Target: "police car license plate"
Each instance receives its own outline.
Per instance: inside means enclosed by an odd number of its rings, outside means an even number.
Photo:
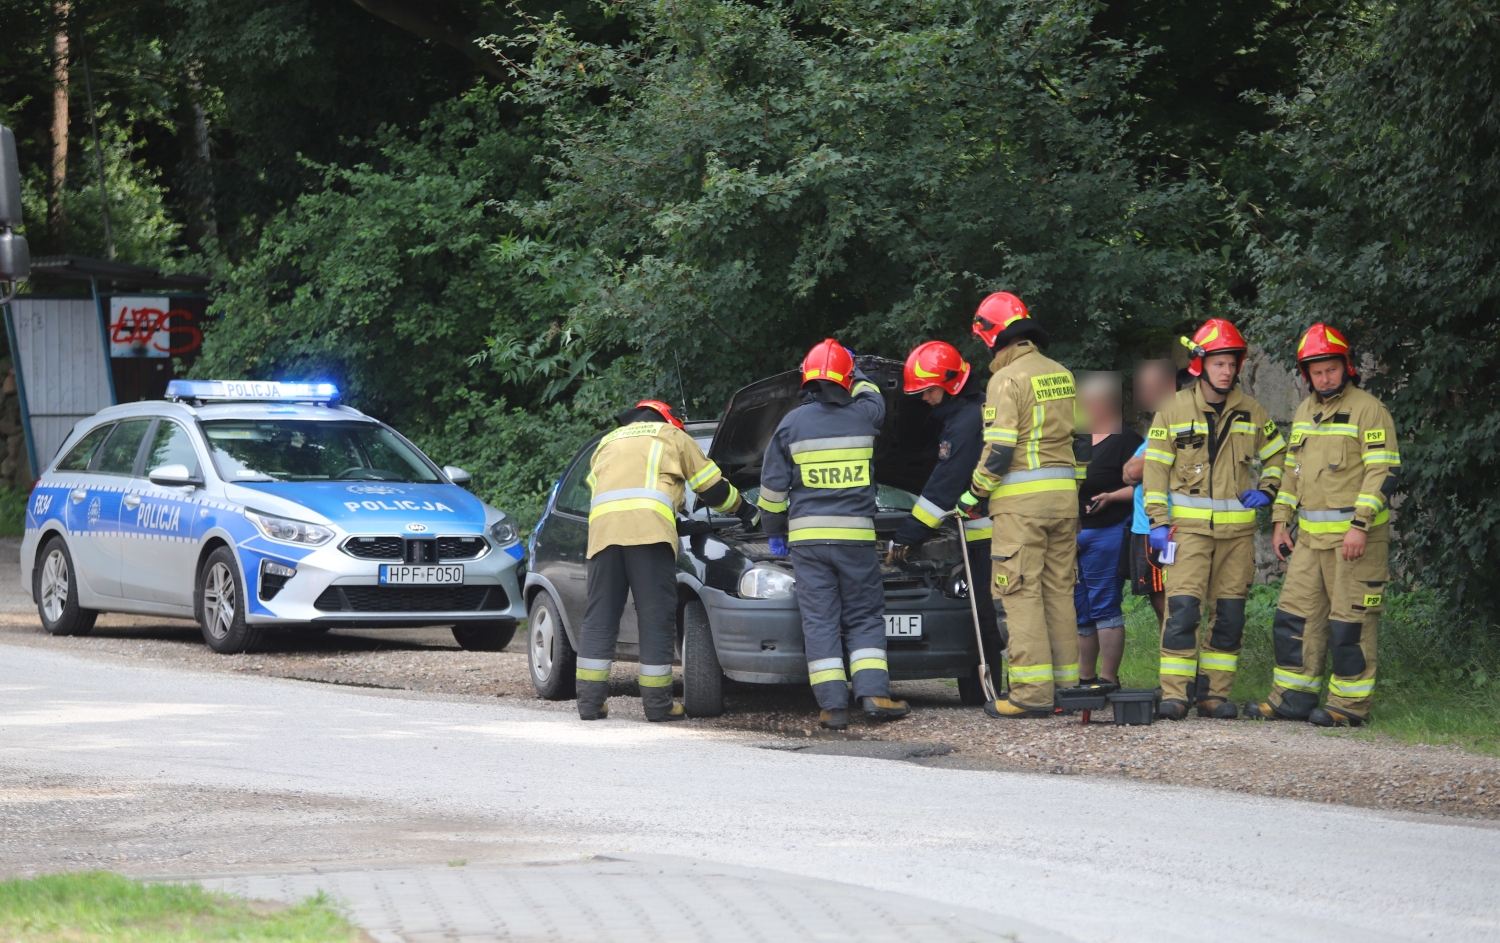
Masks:
[[[387,585],[464,584],[464,567],[460,565],[402,565],[386,564],[379,567],[379,584]]]
[[[922,614],[888,614],[884,616],[886,625],[886,637],[891,638],[922,638]]]

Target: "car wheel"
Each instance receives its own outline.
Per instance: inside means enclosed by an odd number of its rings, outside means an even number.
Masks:
[[[495,652],[504,650],[512,640],[516,632],[516,622],[508,620],[500,621],[460,624],[452,626],[452,634],[461,648],[471,651]]]
[[[967,677],[961,677],[957,679],[960,703],[965,706],[978,706],[984,704],[987,700],[980,674],[980,668],[976,665]]]
[[[557,605],[548,592],[540,591],[532,600],[529,611],[527,638],[528,663],[533,683],[539,696],[548,700],[569,700],[576,697],[576,656],[559,616]]]
[[[44,629],[50,634],[58,636],[81,636],[91,633],[99,612],[81,608],[78,602],[78,584],[71,556],[62,538],[54,536],[45,545],[33,574],[33,593]]]
[[[246,596],[233,551],[221,546],[210,554],[200,570],[197,589],[198,618],[206,644],[217,653],[233,654],[255,651],[263,636],[263,628],[246,622]]]
[[[723,682],[724,676],[717,654],[705,608],[701,601],[693,600],[683,605],[683,629],[682,657],[684,688],[684,710],[691,717],[716,717],[724,712]]]

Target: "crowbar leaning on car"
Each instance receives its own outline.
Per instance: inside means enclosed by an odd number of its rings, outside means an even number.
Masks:
[[[999,699],[986,656],[975,597],[978,590],[973,578],[970,560],[962,524],[957,518],[958,513],[956,509],[943,514],[943,520],[951,520],[954,524],[959,542],[960,553],[963,559],[968,589],[968,599],[979,655],[980,680],[987,699],[991,704]]]

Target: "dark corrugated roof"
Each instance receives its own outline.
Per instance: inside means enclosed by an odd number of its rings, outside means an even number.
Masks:
[[[95,278],[121,286],[150,290],[170,290],[187,293],[203,292],[211,281],[210,276],[195,274],[164,274],[160,269],[120,262],[72,255],[55,255],[34,258],[31,263],[31,279],[85,281]]]

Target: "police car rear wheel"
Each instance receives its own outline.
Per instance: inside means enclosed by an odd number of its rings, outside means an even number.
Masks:
[[[576,655],[557,614],[558,609],[550,594],[543,590],[533,598],[529,610],[527,641],[528,664],[535,689],[540,697],[549,700],[569,700],[576,697]]]
[[[44,548],[33,576],[33,594],[44,629],[50,634],[60,636],[90,634],[99,612],[81,608],[78,602],[77,582],[71,556],[62,537],[52,537]]]
[[[216,653],[230,654],[254,651],[263,635],[261,627],[246,623],[244,602],[246,598],[232,551],[225,547],[219,547],[211,553],[200,571],[198,591],[198,617],[206,644]]]
[[[511,621],[496,621],[492,622],[454,624],[451,630],[454,637],[461,648],[471,651],[503,651],[515,636],[516,624]]]

